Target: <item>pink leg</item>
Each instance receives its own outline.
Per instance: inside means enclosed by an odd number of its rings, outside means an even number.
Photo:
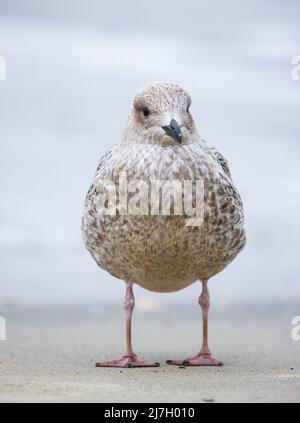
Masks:
[[[119,359],[110,360],[96,363],[96,367],[124,367],[128,368],[133,367],[155,367],[160,366],[158,362],[142,360],[138,359],[136,355],[133,351],[131,339],[131,328],[132,314],[134,307],[134,296],[132,287],[132,283],[127,284],[125,298],[124,306],[126,315],[126,349],[125,354]]]
[[[207,285],[207,280],[202,281],[202,291],[198,301],[201,308],[203,320],[203,341],[202,346],[200,352],[196,356],[182,360],[168,360],[167,364],[179,365],[192,366],[222,366],[222,363],[212,355],[208,345],[208,312],[210,304],[210,300],[209,291]]]

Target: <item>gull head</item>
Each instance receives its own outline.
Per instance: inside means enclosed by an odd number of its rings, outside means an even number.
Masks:
[[[197,131],[190,111],[191,101],[191,97],[185,90],[175,83],[165,82],[157,82],[147,85],[138,91],[134,98],[131,112],[124,135],[124,142],[154,143],[164,145],[176,145],[189,144],[193,142],[197,139]]]

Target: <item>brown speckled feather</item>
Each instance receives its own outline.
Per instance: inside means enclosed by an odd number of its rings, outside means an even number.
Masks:
[[[187,110],[190,103],[190,96],[176,84],[164,83],[156,83],[139,92],[134,101],[133,109],[124,134],[123,142],[112,147],[100,160],[93,183],[86,196],[82,226],[83,238],[86,246],[99,266],[124,281],[137,283],[147,289],[159,292],[167,292],[179,290],[199,279],[204,281],[222,270],[232,261],[245,245],[244,215],[241,199],[232,181],[227,161],[218,151],[198,136],[192,117]],[[148,182],[152,179],[165,180],[204,180],[204,221],[202,226],[185,226],[186,215],[155,216],[149,215],[106,215],[97,211],[97,202],[99,198],[99,180],[108,179],[118,185],[121,172],[126,172],[128,180],[138,179]],[[175,115],[182,123],[183,140],[180,145],[163,134],[160,128],[166,119]],[[154,115],[143,121],[140,110],[147,105]]]

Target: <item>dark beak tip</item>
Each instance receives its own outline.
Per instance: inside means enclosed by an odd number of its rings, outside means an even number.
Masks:
[[[169,136],[175,140],[179,143],[183,142],[182,141],[182,136],[181,129],[178,123],[175,119],[172,119],[169,125],[167,126],[162,127],[167,135]]]

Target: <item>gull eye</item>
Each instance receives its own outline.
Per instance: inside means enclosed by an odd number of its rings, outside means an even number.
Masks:
[[[190,106],[188,106],[186,110],[187,112],[188,114],[189,112],[189,110]]]
[[[145,117],[149,116],[150,112],[148,108],[149,107],[144,107],[142,110],[142,112],[144,116]]]

